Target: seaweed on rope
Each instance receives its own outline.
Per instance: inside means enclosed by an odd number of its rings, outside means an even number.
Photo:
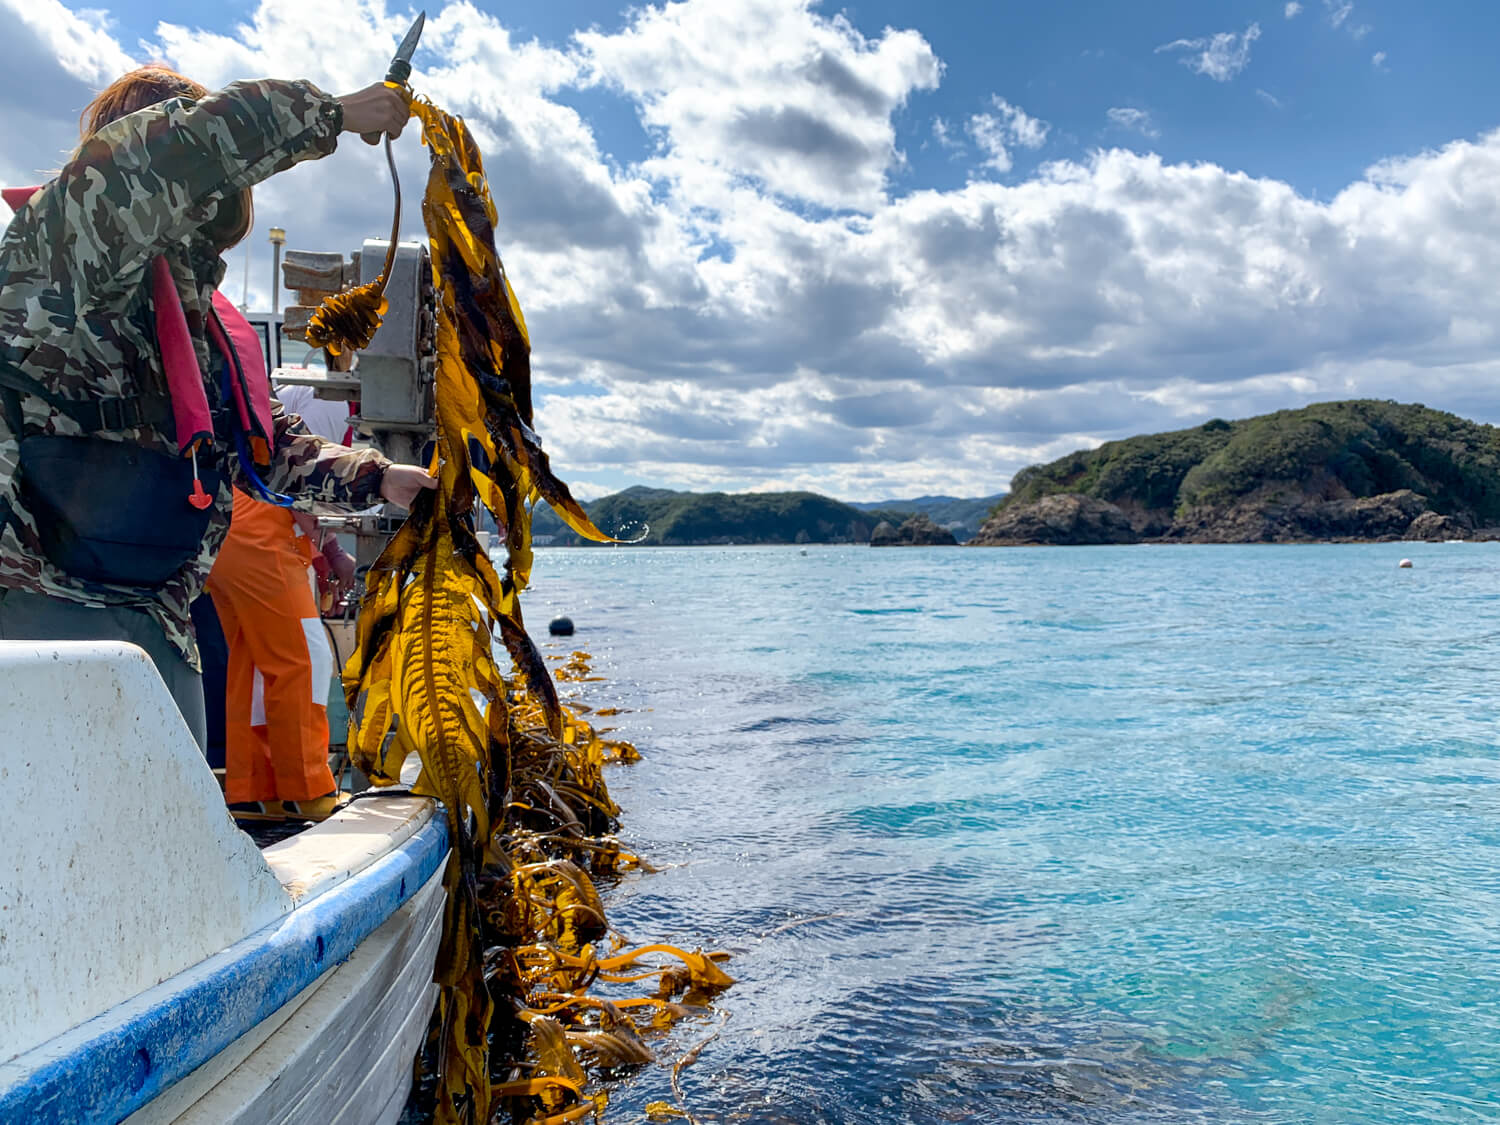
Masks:
[[[343,670],[353,762],[377,785],[395,785],[411,753],[422,762],[414,792],[443,801],[453,846],[445,876],[447,896],[436,974],[440,994],[424,1057],[439,1125],[485,1125],[500,1116],[552,1125],[600,1115],[608,1096],[589,1076],[651,1060],[645,1036],[705,1007],[732,980],[718,965],[727,955],[656,944],[630,949],[609,927],[592,878],[646,866],[613,838],[618,811],[603,780],[603,766],[639,757],[629,742],[609,739],[561,702],[546,663],[525,630],[519,599],[532,571],[530,507],[542,497],[578,535],[607,542],[553,472],[532,428],[529,341],[525,321],[494,244],[496,214],[477,147],[462,121],[418,96],[411,102],[432,160],[422,211],[430,242],[436,306],[435,447],[430,466],[439,487],[422,495],[369,573],[352,655]],[[504,535],[505,562],[497,571],[473,533],[477,507],[487,508]],[[587,654],[575,653],[559,671],[560,680],[592,680]],[[597,982],[644,994],[605,999],[588,991]],[[494,656],[497,634],[513,668],[503,669]]]

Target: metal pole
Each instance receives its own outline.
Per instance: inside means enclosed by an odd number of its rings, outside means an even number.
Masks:
[[[242,281],[242,296],[240,307],[242,311],[248,311],[248,289],[250,278],[251,245],[248,239],[245,243],[245,256]]]
[[[273,246],[273,261],[272,304],[271,311],[273,315],[279,311],[279,296],[282,282],[280,265],[282,247],[286,240],[286,231],[282,228],[274,226],[269,229],[269,240]]]

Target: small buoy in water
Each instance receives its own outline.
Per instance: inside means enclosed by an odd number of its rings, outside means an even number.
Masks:
[[[1412,568],[1412,561],[1408,558],[1402,558],[1398,564],[1398,568]]]
[[[807,551],[804,547],[800,552],[800,555],[805,556],[809,553]]]
[[[560,617],[552,620],[549,624],[548,629],[550,634],[556,636],[570,636],[574,634],[574,624],[569,617]]]

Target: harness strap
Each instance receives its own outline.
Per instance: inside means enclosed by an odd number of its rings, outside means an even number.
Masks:
[[[6,423],[19,440],[24,428],[24,412],[22,407],[20,393],[14,388],[0,384],[0,403],[4,407]]]
[[[7,420],[18,439],[22,436],[15,413],[19,410],[18,395],[24,394],[40,398],[75,422],[84,433],[118,431],[145,426],[165,430],[172,417],[170,409],[165,403],[140,398],[106,397],[83,400],[69,399],[51,390],[7,361],[0,359],[0,390],[4,391]]]

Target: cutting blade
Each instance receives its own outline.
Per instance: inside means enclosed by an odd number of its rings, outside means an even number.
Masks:
[[[411,73],[410,61],[415,51],[425,23],[425,9],[417,17],[398,48],[385,80],[404,86]]]

